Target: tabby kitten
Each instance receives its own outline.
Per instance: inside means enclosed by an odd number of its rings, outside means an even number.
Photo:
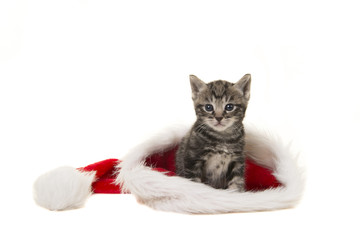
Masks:
[[[192,91],[192,97],[197,118],[196,122],[188,133],[182,140],[176,155],[176,174],[194,181],[204,183],[218,189],[235,189],[239,191],[245,191],[245,185],[244,178],[245,160],[244,153],[245,137],[244,128],[242,123],[250,96],[250,92],[251,74],[245,74],[236,84],[221,80],[211,82],[207,84],[202,81],[194,75],[190,75],[190,80]]]

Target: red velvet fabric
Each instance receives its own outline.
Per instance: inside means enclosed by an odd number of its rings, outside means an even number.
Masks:
[[[116,193],[114,194],[123,193],[127,193],[122,191],[121,187],[113,183],[116,177],[116,166],[119,162],[119,160],[117,159],[107,159],[87,166],[82,168],[78,168],[79,171],[83,171],[88,172],[95,171],[96,180],[92,185],[92,189],[94,193]]]
[[[92,185],[93,193],[129,193],[122,190],[122,188],[114,183],[116,176],[116,166],[122,160],[114,159],[108,159],[87,166],[82,168],[78,168],[79,171],[96,171],[96,181]],[[271,170],[260,166],[256,164],[250,159],[246,159],[245,179],[247,191],[258,191],[270,188],[275,188],[281,185],[272,174]],[[149,156],[145,161],[146,165],[150,167],[155,171],[163,172],[169,176],[175,176],[175,155],[177,147]]]

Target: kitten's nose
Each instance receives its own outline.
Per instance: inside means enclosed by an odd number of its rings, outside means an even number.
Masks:
[[[216,120],[220,123],[223,118],[224,117],[215,117]]]

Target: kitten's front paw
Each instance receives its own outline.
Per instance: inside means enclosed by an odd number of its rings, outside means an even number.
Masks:
[[[201,179],[197,177],[196,178],[192,178],[189,180],[200,183],[201,181]]]
[[[235,179],[229,183],[228,188],[230,190],[235,190],[239,192],[245,192],[245,187],[244,180],[240,178],[237,178]]]
[[[245,192],[245,188],[242,186],[238,186],[234,184],[233,184],[231,185],[227,188],[227,189],[240,192]]]

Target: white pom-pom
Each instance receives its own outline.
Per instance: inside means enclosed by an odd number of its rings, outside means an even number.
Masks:
[[[91,186],[95,178],[95,172],[81,172],[71,167],[60,167],[44,174],[35,181],[33,190],[35,202],[39,205],[50,210],[62,210],[73,209],[82,207],[87,199],[92,194]]]

